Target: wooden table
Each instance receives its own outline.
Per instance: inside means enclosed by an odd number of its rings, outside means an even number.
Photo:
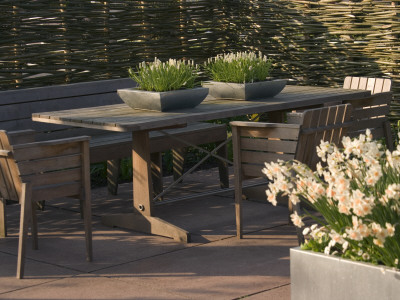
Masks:
[[[333,102],[340,102],[346,100],[358,99],[370,96],[370,91],[350,90],[335,88],[327,88],[303,86],[287,86],[280,94],[274,97],[255,101],[242,101],[211,99],[207,99],[201,104],[195,108],[169,112],[156,112],[136,110],[132,109],[125,104],[121,104],[69,110],[38,113],[32,115],[33,121],[60,124],[121,132],[125,131],[132,132],[133,184],[133,201],[134,213],[117,215],[103,216],[102,222],[109,225],[131,229],[137,231],[170,237],[183,242],[190,242],[190,234],[185,230],[158,218],[153,215],[152,188],[150,165],[149,136],[149,131],[164,129],[169,127],[184,126],[189,122],[212,120],[249,114],[267,112],[277,112]]]

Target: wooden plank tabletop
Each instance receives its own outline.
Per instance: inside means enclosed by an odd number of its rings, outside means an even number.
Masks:
[[[184,125],[190,122],[211,120],[248,114],[293,109],[335,101],[340,101],[356,99],[367,97],[370,95],[370,91],[304,86],[286,86],[282,92],[273,98],[267,98],[254,101],[220,100],[222,99],[207,99],[198,106],[194,108],[165,112],[157,112],[133,109],[125,104],[121,104],[68,110],[38,113],[34,113],[31,118],[35,121],[68,125],[114,131],[131,131],[152,130],[179,125]]]

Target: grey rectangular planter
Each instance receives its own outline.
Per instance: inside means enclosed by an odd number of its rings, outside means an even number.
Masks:
[[[208,95],[208,88],[198,87],[199,88],[177,90],[162,92],[156,92],[140,90],[135,88],[120,89],[116,90],[118,94],[123,101],[133,109],[137,109],[159,111],[163,112],[166,111],[177,110],[187,108],[192,108],[200,104]]]
[[[314,252],[301,250],[300,248],[292,248],[290,252],[291,299],[296,300],[308,299],[343,300],[349,299],[354,300],[379,300],[400,299],[400,271],[385,267],[373,265],[368,263],[357,262],[337,257]]]
[[[202,85],[204,87],[209,88],[209,94],[214,97],[218,98],[240,100],[253,100],[265,98],[272,97],[280,93],[286,85],[286,80],[282,79],[275,80],[263,81],[251,83],[237,83],[221,82],[211,81],[203,82]]]

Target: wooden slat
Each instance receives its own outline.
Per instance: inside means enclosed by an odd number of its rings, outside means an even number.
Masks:
[[[364,119],[368,118],[379,117],[379,116],[384,117],[388,115],[390,111],[390,107],[386,105],[384,106],[366,107],[362,109],[359,109],[353,110],[353,116],[355,120]]]
[[[390,105],[392,98],[392,93],[390,92],[377,94],[369,97],[352,100],[342,102],[344,103],[348,103],[352,105],[354,109],[361,107],[368,106],[373,106],[387,104],[385,105]]]
[[[75,168],[80,166],[81,162],[81,156],[80,154],[74,155],[58,157],[54,157],[46,159],[19,162],[18,165],[20,173],[24,175],[35,174],[42,172],[46,172],[58,170],[61,168]]]
[[[359,81],[358,89],[365,90],[367,89],[368,79],[367,77],[361,77]]]
[[[46,173],[36,173],[32,175],[26,175],[20,176],[24,182],[30,181],[34,186],[53,185],[58,184],[65,182],[69,182],[77,181],[81,180],[82,174],[81,168],[76,168],[72,169],[68,169],[57,171]]]
[[[267,136],[271,138],[275,138],[296,140],[298,139],[298,136],[299,128],[293,128],[278,127],[274,128],[241,128],[240,131],[240,136],[256,137],[258,138]]]
[[[255,150],[267,152],[278,152],[283,151],[286,153],[295,153],[296,147],[297,145],[297,141],[276,140],[272,139],[249,138],[241,138],[241,148],[244,150]]]
[[[252,177],[261,177],[266,176],[262,173],[262,169],[264,168],[264,165],[258,165],[246,164],[242,164],[241,167],[242,176],[251,178]]]
[[[368,78],[367,86],[367,90],[372,91],[374,90],[375,84],[375,78]]]
[[[359,77],[353,77],[351,81],[350,89],[359,89]]]
[[[353,77],[349,76],[347,77],[346,77],[343,83],[343,88],[348,89],[352,89],[369,90],[373,94],[388,92],[391,90],[391,80],[387,78],[377,78],[357,77]]]
[[[371,128],[371,133],[374,139],[386,138],[386,135],[383,127],[374,127],[376,128]],[[346,135],[347,135],[352,138],[358,138],[360,134],[366,135],[365,134],[365,128],[362,129],[353,131],[347,133]]]
[[[59,198],[75,196],[77,197],[81,194],[82,184],[81,182],[70,182],[65,184],[59,185],[54,185],[43,188],[35,189],[33,189],[32,194],[33,194],[33,198],[35,201],[44,200],[50,200]]]
[[[34,102],[38,101],[59,99],[76,97],[80,97],[85,95],[92,96],[93,94],[93,99],[97,96],[104,94],[115,94],[117,89],[135,87],[136,83],[129,78],[125,78],[121,79],[103,80],[89,82],[85,82],[65,85],[56,85],[45,87],[22,89],[18,90],[0,91],[1,105],[11,104],[14,105],[18,103]]]
[[[386,119],[386,117],[382,118],[370,119],[361,120],[354,122],[353,126],[349,129],[349,131],[353,131],[364,130],[364,133],[367,128],[371,129],[374,128],[378,128],[383,126],[383,123]]]
[[[19,196],[21,192],[22,184],[20,180],[18,168],[14,160],[12,153],[8,152],[7,156],[3,156],[0,163],[1,163],[0,168],[1,166],[4,183],[3,188],[5,188],[1,193],[8,196],[10,200],[19,201]],[[7,133],[4,131],[0,130],[0,149],[7,150],[11,151],[11,147],[9,139]]]
[[[45,141],[33,143],[14,145],[13,148],[14,156],[17,161],[31,160],[36,159],[46,158],[56,156],[68,155],[72,155],[80,152],[80,144],[77,142],[84,140],[88,140],[88,137],[74,137],[76,138],[61,139],[59,140]]]
[[[14,145],[16,144],[29,143],[35,142],[36,137],[36,133],[34,130],[30,129],[26,130],[24,130],[14,131],[8,132],[9,140],[10,138],[10,143]]]
[[[345,77],[343,84],[343,88],[346,89],[350,89],[351,87],[351,83],[352,77],[350,76],[346,76],[348,77]]]
[[[294,155],[290,154],[282,153],[262,152],[246,151],[241,150],[241,160],[243,163],[247,163],[274,162],[278,160],[278,159],[285,160],[290,160],[294,158]]]
[[[7,200],[11,200],[18,201],[19,197],[18,196],[18,191],[13,183],[14,183],[12,176],[10,172],[7,157],[0,157],[0,193],[2,198]]]

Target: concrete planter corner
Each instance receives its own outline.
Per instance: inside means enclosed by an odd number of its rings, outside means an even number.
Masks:
[[[209,94],[216,98],[230,99],[237,100],[253,100],[271,97],[273,97],[280,93],[286,85],[287,80],[281,79],[275,80],[263,81],[251,83],[232,83],[211,81],[203,82],[202,85],[204,87],[209,88]]]
[[[135,88],[118,89],[117,92],[120,98],[129,106],[134,109],[158,111],[162,112],[167,111],[183,109],[188,108],[192,108],[200,104],[208,95],[208,88],[198,87],[199,88],[177,90],[162,92],[156,92],[140,90]]]
[[[333,256],[315,252],[302,250],[298,247],[290,250],[291,300],[314,299],[334,300],[341,299],[364,300],[400,299],[400,271],[395,269],[361,262],[357,262]]]

